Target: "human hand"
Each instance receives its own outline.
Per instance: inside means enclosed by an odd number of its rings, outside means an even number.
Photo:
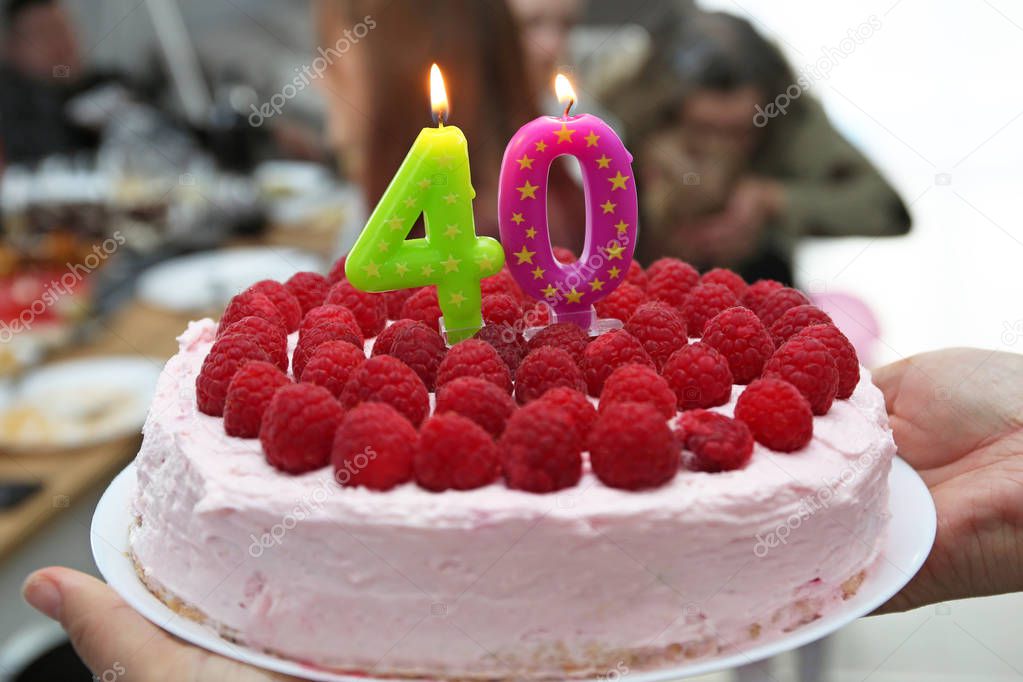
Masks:
[[[754,254],[767,221],[781,209],[782,190],[779,184],[772,180],[757,178],[745,178],[735,186],[724,209],[719,212],[696,220],[679,233],[679,237],[685,240],[687,249],[698,254],[696,261],[724,266],[738,264]]]
[[[900,455],[916,469],[931,490],[937,510],[938,526],[935,544],[922,569],[901,592],[881,608],[881,612],[902,611],[935,602],[1023,590],[1023,355],[968,349],[952,349],[927,353],[883,367],[874,373],[874,380],[883,392]]]
[[[185,680],[196,682],[299,682],[298,679],[263,671],[216,655],[184,643],[152,624],[136,612],[105,584],[87,575],[65,568],[53,567],[37,571],[28,577],[22,590],[27,602],[45,615],[59,622],[68,634],[76,651],[98,679],[107,679],[112,670],[120,682],[167,682]]]

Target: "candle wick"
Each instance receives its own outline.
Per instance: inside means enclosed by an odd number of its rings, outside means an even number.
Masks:
[[[568,119],[570,112],[571,108],[573,107],[575,102],[574,99],[569,99],[563,113],[563,119]]]

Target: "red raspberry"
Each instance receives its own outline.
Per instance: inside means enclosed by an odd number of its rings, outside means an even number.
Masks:
[[[696,342],[681,349],[673,354],[665,364],[662,374],[676,395],[679,410],[720,406],[730,401],[733,381],[727,359],[712,347],[700,342]]]
[[[625,282],[636,286],[645,291],[648,282],[648,278],[647,274],[637,261],[633,260],[630,264],[625,280]]]
[[[258,437],[263,416],[277,388],[291,383],[290,379],[279,369],[270,363],[259,361],[249,361],[239,368],[228,385],[224,409],[224,428],[227,435],[244,438],[254,438]]]
[[[756,312],[766,299],[769,296],[776,291],[785,288],[783,284],[775,280],[767,279],[760,279],[749,286],[741,298],[742,305]]]
[[[390,406],[382,403],[364,403],[354,408],[344,416],[336,430],[332,444],[331,456],[335,480],[343,487],[365,487],[372,490],[385,491],[411,480],[413,474],[412,461],[418,446],[418,434],[408,420]]]
[[[860,369],[856,350],[846,336],[834,324],[821,324],[808,327],[799,332],[797,337],[804,337],[813,338],[823,343],[835,359],[839,376],[836,399],[846,399],[850,397],[859,382],[860,374]]]
[[[494,324],[515,327],[521,324],[522,308],[517,299],[505,294],[490,294],[482,298],[482,316],[485,324]]]
[[[699,274],[692,266],[677,259],[661,259],[650,266],[647,272],[648,278],[646,293],[650,300],[658,300],[676,308],[680,309],[689,293],[697,284],[699,280]]]
[[[661,302],[655,301],[641,305],[625,325],[625,330],[637,338],[653,360],[659,370],[671,355],[688,343],[685,320],[677,310]]]
[[[323,275],[312,272],[298,272],[283,284],[298,301],[304,314],[310,310],[323,304],[331,285]]]
[[[196,398],[199,411],[210,416],[222,416],[229,383],[237,371],[248,362],[255,360],[269,362],[270,359],[259,345],[256,340],[248,336],[236,335],[226,335],[215,342],[204,360],[196,380]]]
[[[321,468],[329,464],[335,431],[344,416],[344,410],[330,392],[320,386],[302,383],[282,386],[276,390],[265,412],[259,436],[267,461],[272,466],[287,473],[298,474]]]
[[[760,376],[765,362],[774,353],[774,343],[761,322],[752,311],[742,307],[734,307],[721,312],[708,322],[701,341],[717,350],[727,359],[734,383],[744,385]]]
[[[700,409],[684,412],[676,423],[680,428],[680,439],[685,449],[693,453],[691,469],[712,473],[741,469],[750,461],[753,452],[754,440],[749,428],[745,423],[720,414]]]
[[[389,355],[394,341],[401,331],[414,324],[418,324],[415,320],[407,319],[399,319],[389,325],[373,340],[372,351],[372,356],[383,355]]]
[[[530,351],[546,346],[557,348],[568,352],[575,362],[580,363],[584,352],[591,339],[586,331],[574,323],[564,322],[550,325],[542,329],[529,339],[527,346]]]
[[[474,338],[484,341],[493,346],[508,367],[514,380],[518,368],[527,351],[526,342],[520,333],[510,326],[488,324],[483,327],[475,334]]]
[[[490,381],[510,394],[512,387],[509,368],[491,345],[478,339],[468,339],[455,344],[448,352],[438,369],[436,385],[439,387],[454,379],[464,376],[473,376]]]
[[[224,336],[238,334],[251,337],[260,346],[275,365],[282,371],[287,371],[289,361],[287,343],[287,338],[283,329],[261,317],[249,316],[232,323],[225,331]]]
[[[729,288],[717,284],[700,284],[693,288],[682,307],[682,312],[686,319],[688,333],[694,337],[701,337],[705,326],[709,320],[724,310],[739,305],[738,300]]]
[[[607,296],[594,305],[597,315],[602,318],[611,318],[618,319],[624,322],[628,320],[642,304],[646,302],[647,298],[644,290],[624,281]]]
[[[608,376],[617,368],[625,364],[636,363],[653,367],[654,363],[637,339],[624,330],[613,330],[599,336],[588,345],[584,352],[581,365],[589,394],[599,397]]]
[[[562,264],[569,264],[577,262],[578,258],[572,250],[562,246],[553,246],[553,253],[555,260]]]
[[[600,397],[599,411],[603,413],[615,409],[618,403],[629,402],[647,403],[654,406],[668,420],[676,414],[676,395],[666,381],[652,368],[644,365],[630,364],[619,367],[608,377]]]
[[[342,305],[348,308],[355,316],[362,334],[367,338],[374,337],[382,331],[386,323],[387,317],[386,303],[381,295],[360,290],[346,280],[333,286],[328,293],[325,302],[329,305]]]
[[[474,377],[462,377],[446,383],[437,393],[435,413],[454,412],[471,419],[495,438],[499,437],[503,431],[507,420],[517,407],[509,395],[490,382]]]
[[[585,449],[587,437],[598,414],[588,397],[581,391],[565,387],[556,387],[547,391],[536,401],[551,407],[564,410],[568,416],[573,428],[577,443],[580,450]]]
[[[282,284],[276,280],[264,279],[249,287],[249,290],[266,296],[277,309],[283,319],[286,331],[291,333],[297,330],[302,318],[302,310],[297,298]]]
[[[810,303],[809,299],[801,292],[795,289],[785,287],[769,295],[755,312],[768,330],[789,308]]]
[[[415,372],[401,361],[390,356],[383,355],[367,359],[351,376],[341,395],[341,402],[348,410],[363,402],[382,402],[390,405],[407,418],[414,425],[420,425],[429,413],[429,395],[424,384]]]
[[[523,316],[525,327],[538,327],[548,325],[553,317],[551,311],[549,304],[544,301],[537,301],[532,306],[525,309]]]
[[[774,341],[775,346],[779,347],[793,336],[807,327],[818,324],[832,324],[833,322],[830,316],[815,305],[801,305],[787,309],[770,328],[770,333]]]
[[[305,366],[320,344],[330,341],[346,341],[359,348],[363,347],[362,337],[358,330],[345,322],[338,320],[324,320],[313,327],[300,331],[298,342],[292,357],[292,374],[298,380],[302,380]]]
[[[436,287],[427,285],[414,294],[403,304],[400,315],[400,319],[411,319],[425,324],[435,330],[440,331],[440,320],[442,316],[438,301]]]
[[[744,279],[738,274],[733,271],[722,268],[714,268],[703,274],[700,279],[700,284],[718,284],[726,287],[735,295],[737,299],[741,299],[747,290],[748,286]]]
[[[419,288],[408,288],[385,292],[381,294],[384,299],[387,312],[388,319],[393,320],[401,319],[401,312],[405,302],[421,289]]]
[[[582,473],[582,449],[568,412],[538,400],[513,413],[499,442],[502,470],[508,487],[534,493],[547,493],[577,485]]]
[[[456,413],[447,413],[432,416],[420,429],[420,442],[413,463],[416,482],[425,489],[438,492],[450,489],[468,490],[485,486],[496,480],[500,472],[499,451],[491,436],[473,421]]]
[[[546,345],[530,352],[522,362],[517,372],[515,395],[517,402],[522,405],[538,398],[551,388],[564,387],[585,391],[586,387],[582,372],[570,355],[563,350]]]
[[[615,409],[599,414],[589,438],[590,463],[594,473],[605,485],[616,488],[635,490],[660,486],[671,480],[677,472],[680,461],[679,446],[663,415],[652,405],[644,403],[624,402],[616,404]]]
[[[327,282],[332,286],[342,281],[347,279],[345,271],[346,260],[346,256],[341,256],[332,265],[326,277]]]
[[[439,333],[422,323],[417,322],[402,329],[394,339],[389,355],[399,359],[413,369],[423,382],[428,391],[434,391],[436,384],[437,369],[447,353],[446,343]]]
[[[812,412],[816,415],[826,414],[834,401],[838,387],[838,373],[836,361],[826,346],[818,340],[807,337],[796,337],[784,343],[765,364],[763,374],[764,378],[775,378],[783,380],[795,386],[809,402]]]
[[[746,423],[757,442],[775,451],[788,452],[799,450],[811,441],[813,430],[813,416],[809,403],[798,390],[788,382],[773,378],[762,378],[751,383],[738,398],[735,409],[735,418]]]
[[[217,331],[218,338],[224,335],[228,327],[245,317],[253,316],[262,318],[280,328],[282,333],[286,333],[286,326],[283,318],[274,304],[265,295],[247,290],[231,298],[220,320]]]
[[[367,360],[361,349],[346,341],[328,341],[317,346],[305,366],[301,375],[301,382],[315,384],[323,387],[330,391],[335,397],[340,397],[350,377]]]
[[[323,322],[329,320],[335,320],[343,322],[359,333],[361,339],[362,333],[357,320],[353,312],[343,305],[331,304],[326,304],[312,309],[306,313],[301,322],[299,329],[300,333],[308,330],[319,325]]]
[[[518,301],[523,301],[525,297],[521,289],[516,282],[511,274],[506,270],[502,270],[494,275],[484,278],[480,283],[482,297],[494,294],[502,294],[510,296]]]

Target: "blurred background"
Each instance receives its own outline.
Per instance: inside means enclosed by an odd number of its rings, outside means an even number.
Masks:
[[[324,268],[350,247],[419,128],[430,123],[424,72],[434,58],[446,69],[453,119],[470,138],[479,233],[496,234],[496,176],[506,140],[529,117],[559,111],[550,84],[556,70],[571,75],[580,93],[577,108],[611,120],[634,154],[641,205],[640,263],[675,255],[699,267],[735,267],[750,281],[767,277],[805,288],[853,340],[867,366],[954,344],[1016,351],[1023,336],[1022,228],[1013,208],[1023,139],[1023,91],[1007,76],[1023,56],[1023,6],[1006,0],[940,3],[911,0],[847,3],[686,0],[482,0],[2,0],[0,25],[0,502],[0,680],[74,680],[61,632],[20,602],[19,584],[32,568],[59,563],[93,572],[87,527],[99,493],[137,451],[140,427],[158,374],[187,320],[218,312],[229,297],[255,280]],[[752,669],[702,679],[786,680],[959,681],[1023,679],[1023,654],[1016,633],[1023,597],[1014,595],[944,604],[905,614],[859,620],[825,643]],[[557,242],[577,251],[582,243],[578,175],[570,162],[552,177],[551,230]]]

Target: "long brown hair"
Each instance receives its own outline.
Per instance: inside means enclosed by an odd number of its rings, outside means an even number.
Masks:
[[[476,208],[477,231],[481,234],[497,235],[497,187],[504,146],[520,126],[539,115],[535,90],[528,77],[517,26],[504,0],[321,0],[319,32],[324,45],[336,41],[346,19],[372,16],[376,27],[357,45],[368,71],[364,82],[371,84],[366,98],[370,128],[365,143],[364,191],[371,207],[380,198],[420,129],[431,123],[427,79],[429,65],[435,61],[442,70],[451,102],[450,122],[462,128],[469,142],[473,183],[477,193]],[[578,249],[584,241],[581,192],[560,166],[551,170],[549,202],[552,241]]]

